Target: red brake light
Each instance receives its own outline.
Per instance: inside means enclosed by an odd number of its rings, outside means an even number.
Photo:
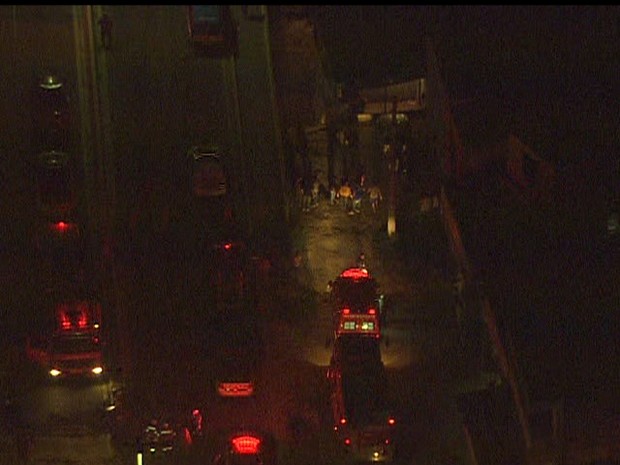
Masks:
[[[344,440],[344,444],[348,446],[351,444],[351,439],[349,438],[345,438]]]
[[[344,425],[345,423],[346,425],[347,421],[345,417],[341,417],[340,420],[340,424]]]
[[[390,425],[394,425],[395,423],[395,419],[390,417],[388,420],[388,424]]]
[[[344,308],[342,311],[343,314],[346,315],[350,314],[351,310],[348,308]]]
[[[376,309],[372,308],[368,310],[368,314],[371,315],[375,315],[376,313]]]
[[[232,249],[232,243],[228,242],[229,243],[225,243],[223,247],[224,247],[225,250],[229,250]]]
[[[242,454],[254,454],[258,453],[261,442],[259,438],[249,435],[242,435],[244,436],[239,436],[232,439],[233,450],[237,453]]]

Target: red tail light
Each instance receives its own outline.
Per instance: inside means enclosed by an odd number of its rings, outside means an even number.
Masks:
[[[347,419],[345,417],[341,417],[340,420],[340,424],[343,425],[347,423]]]
[[[258,453],[260,447],[261,441],[260,439],[254,436],[248,435],[242,435],[244,436],[239,436],[232,439],[232,443],[233,449],[236,453],[243,454],[254,454]]]
[[[376,309],[372,308],[368,310],[368,314],[371,315],[375,315],[376,313]]]
[[[391,441],[390,440],[389,438],[386,438],[384,442],[386,445],[389,445]]]
[[[229,250],[232,249],[232,243],[228,242],[229,243],[225,243],[223,247],[224,247],[225,250]]]
[[[348,308],[344,308],[342,311],[343,314],[346,315],[350,314],[351,310]]]
[[[388,420],[388,424],[391,425],[395,425],[396,422],[394,418],[390,417]]]
[[[344,443],[346,446],[350,446],[351,444],[351,440],[350,438],[346,438],[344,439]]]

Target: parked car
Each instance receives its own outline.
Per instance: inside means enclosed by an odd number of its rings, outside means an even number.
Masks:
[[[393,461],[395,454],[395,419],[391,412],[386,375],[380,352],[380,344],[378,339],[348,335],[336,339],[327,373],[331,388],[331,404],[334,430],[341,445],[359,461]]]

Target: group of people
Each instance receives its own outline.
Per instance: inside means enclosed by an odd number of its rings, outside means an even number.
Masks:
[[[382,192],[378,184],[367,184],[365,176],[361,175],[359,180],[352,182],[345,178],[338,184],[334,179],[329,184],[329,189],[320,181],[318,172],[311,176],[302,177],[298,178],[295,184],[295,190],[298,204],[301,210],[306,213],[319,205],[320,197],[329,198],[330,205],[339,205],[343,207],[349,215],[359,214],[362,210],[362,203],[367,200],[371,207],[373,213],[378,213],[383,197]]]
[[[323,191],[325,191],[324,185],[320,182],[318,174],[317,172],[312,176],[301,177],[296,180],[295,187],[296,196],[299,204],[303,212],[308,212],[319,205],[319,198]]]
[[[338,202],[350,215],[361,213],[362,203],[365,199],[369,200],[373,213],[377,213],[379,209],[380,203],[383,199],[382,193],[380,188],[376,183],[366,187],[365,179],[362,175],[360,182],[356,183],[351,183],[344,179],[340,186],[333,184],[330,188],[330,204],[335,206]]]

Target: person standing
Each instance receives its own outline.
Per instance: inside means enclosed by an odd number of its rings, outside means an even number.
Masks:
[[[312,196],[311,202],[311,206],[316,208],[319,204],[319,197],[321,185],[317,173],[314,177],[312,185],[311,198]]]
[[[347,181],[345,181],[340,188],[339,192],[339,196],[343,204],[344,208],[347,212],[351,211],[352,207],[352,191],[351,187]]]
[[[302,208],[303,212],[309,212],[312,204],[312,195],[313,181],[310,176],[306,175],[302,180],[303,196]]]
[[[378,185],[374,184],[368,189],[369,197],[373,213],[377,213],[380,203],[383,199],[381,191]]]
[[[330,187],[330,205],[335,205],[337,196],[337,191],[336,186],[332,184]]]
[[[362,200],[364,196],[365,192],[363,188],[359,185],[354,187],[352,201],[352,211],[355,213],[361,213],[361,208]]]

